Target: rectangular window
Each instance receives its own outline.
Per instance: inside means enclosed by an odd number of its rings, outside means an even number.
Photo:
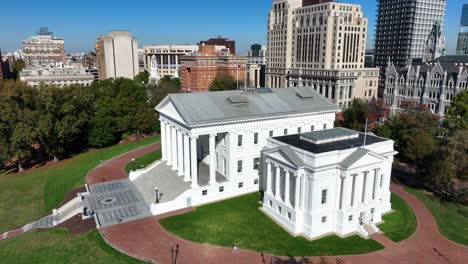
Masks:
[[[259,134],[258,133],[254,133],[254,144],[258,144],[258,136]]]
[[[292,216],[290,212],[288,212],[287,215],[288,215],[288,219],[291,220],[292,218]]]
[[[259,158],[254,158],[253,161],[253,168],[254,170],[258,170],[259,166]]]
[[[273,131],[269,131],[269,136],[272,137],[273,137],[274,133]]]
[[[207,190],[203,190],[202,193],[203,196],[206,196],[207,194]]]
[[[243,140],[242,135],[238,135],[238,147],[241,147],[243,143]]]
[[[351,222],[353,219],[353,215],[349,215],[348,220]]]
[[[242,160],[239,160],[237,164],[237,172],[240,173],[241,173],[243,168],[242,167],[243,164],[241,163],[243,163]]]
[[[323,127],[324,130],[328,129],[327,128],[327,124],[324,124]]]
[[[381,174],[380,177],[380,187],[384,186],[383,185],[383,174]]]
[[[372,215],[375,211],[375,208],[371,208],[371,213]]]
[[[219,192],[224,192],[224,186],[220,186],[219,188]]]
[[[287,135],[288,133],[288,129],[284,129],[284,135]]]
[[[269,200],[269,206],[272,207],[273,205],[272,200]]]
[[[297,129],[297,133],[300,134],[301,134],[301,127],[298,127]]]
[[[239,182],[238,184],[238,188],[242,188],[243,186],[243,182]]]
[[[254,185],[258,185],[259,181],[258,179],[254,179]]]
[[[311,131],[315,131],[315,128],[313,124],[311,127]]]
[[[324,216],[321,218],[321,222],[324,223],[327,221],[327,218],[328,217]]]
[[[281,206],[278,206],[278,211],[281,215],[282,210]]]
[[[322,190],[321,204],[326,204],[327,200],[327,189],[326,189]]]

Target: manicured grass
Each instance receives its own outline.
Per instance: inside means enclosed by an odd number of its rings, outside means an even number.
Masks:
[[[468,206],[444,201],[420,189],[406,188],[406,190],[415,196],[426,205],[426,206],[431,212],[437,223],[440,233],[448,239],[461,244],[468,246]]]
[[[244,196],[199,207],[195,211],[180,215],[160,220],[161,225],[167,230],[180,237],[196,242],[229,247],[236,243],[240,248],[278,255],[289,256],[338,255],[345,254],[357,254],[375,251],[384,248],[373,240],[366,240],[358,236],[354,236],[343,239],[336,236],[330,236],[311,242],[302,237],[293,237],[259,210],[258,194],[250,194]]]
[[[417,221],[415,216],[413,212],[406,202],[401,198],[393,193],[391,197],[392,209],[395,211],[382,217],[385,222],[378,226],[380,230],[384,232],[392,241],[398,242],[404,240],[408,238],[416,231]]]
[[[161,159],[162,154],[160,149],[159,149],[155,151],[147,154],[136,159],[135,158],[135,162],[131,162],[126,165],[124,170],[128,173],[132,170],[144,168],[146,167],[157,160]]]
[[[17,237],[0,242],[0,263],[30,264],[37,263],[72,263],[77,264],[84,263],[107,263],[111,264],[128,263],[144,263],[121,253],[108,245],[101,237],[97,230],[81,235],[74,236],[69,234],[64,230],[52,230],[40,232],[30,232]]]
[[[4,175],[0,176],[0,219],[0,233],[20,227],[27,223],[38,219],[57,206],[64,198],[67,193],[84,184],[85,176],[89,171],[100,163],[100,150],[91,150],[59,163],[60,164],[35,169],[19,174]],[[158,141],[160,136],[153,136],[133,142],[118,145],[103,149],[102,158],[106,160],[142,146]]]

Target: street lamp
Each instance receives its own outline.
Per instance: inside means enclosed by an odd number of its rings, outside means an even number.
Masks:
[[[102,149],[102,144],[99,144],[100,148],[100,162],[102,163],[103,162]]]
[[[155,189],[155,195],[156,199],[155,197],[155,202],[157,205],[160,201],[159,200],[159,192],[158,187],[155,187],[154,191]]]
[[[170,249],[171,255],[171,264],[176,264],[177,262],[178,253],[179,249],[179,244],[176,244],[176,248],[174,251],[174,245],[171,241],[170,246],[171,244],[171,251]],[[175,252],[175,257],[174,255]]]

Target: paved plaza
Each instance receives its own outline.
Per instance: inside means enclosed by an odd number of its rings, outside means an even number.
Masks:
[[[98,222],[101,227],[105,227],[127,222],[151,216],[150,208],[146,203],[138,190],[130,180],[124,179],[125,180],[120,180],[102,183],[89,186],[89,194],[86,195],[83,201],[83,206],[86,207],[89,212],[95,212]]]

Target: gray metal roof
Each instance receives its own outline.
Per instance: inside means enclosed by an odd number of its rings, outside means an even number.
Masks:
[[[345,168],[349,168],[351,166],[356,162],[366,155],[370,152],[371,152],[370,150],[360,147],[350,155],[344,159],[340,162],[340,165]]]
[[[330,101],[321,95],[311,87],[295,87],[291,88],[283,88],[271,89],[271,92],[266,92],[264,88],[258,92],[252,91],[235,90],[214,92],[169,94],[155,109],[160,112],[165,104],[170,100],[182,118],[189,126],[206,125],[216,123],[237,121],[251,119],[272,117],[297,114],[316,113],[330,111],[338,112],[338,108]],[[311,95],[304,98],[304,94]]]
[[[332,128],[334,129],[323,130],[304,133],[300,135],[301,139],[304,140],[308,141],[315,144],[320,144],[327,143],[335,141],[342,140],[359,137],[359,132],[351,130],[344,128]]]

